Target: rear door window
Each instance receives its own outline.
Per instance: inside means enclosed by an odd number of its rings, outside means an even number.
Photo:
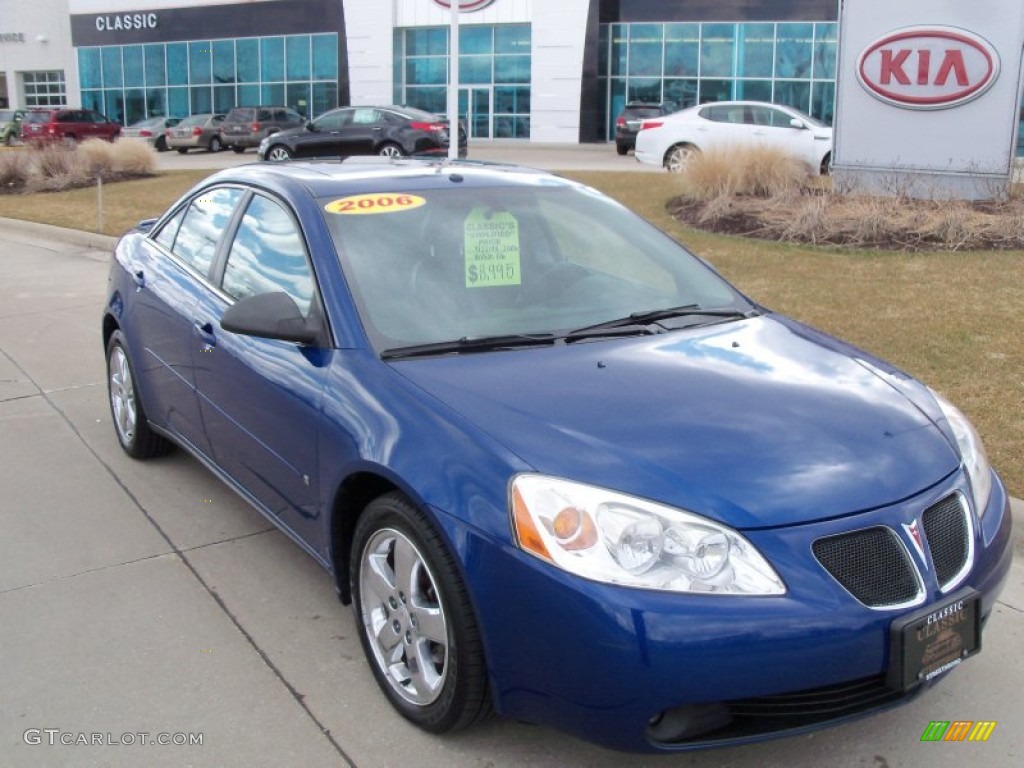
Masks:
[[[234,187],[220,187],[203,193],[192,200],[189,204],[170,248],[175,255],[202,275],[207,276],[216,254],[218,244],[227,229],[237,205],[243,194],[242,190]],[[163,242],[158,234],[157,241]]]

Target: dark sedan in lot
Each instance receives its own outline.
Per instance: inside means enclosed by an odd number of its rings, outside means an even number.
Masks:
[[[255,164],[222,171],[201,182],[160,217],[121,238],[114,254],[102,322],[113,430],[126,453],[141,460],[181,445],[327,569],[343,602],[351,602],[365,655],[382,692],[402,716],[432,733],[468,726],[492,713],[552,726],[620,750],[676,751],[803,732],[908,702],[974,656],[1012,560],[1011,517],[1006,493],[968,419],[938,394],[892,365],[749,300],[678,243],[594,189],[546,173],[470,163],[387,159],[382,161]]]
[[[431,113],[408,107],[387,106],[383,107],[344,107],[326,113],[302,126],[277,133],[266,138],[260,145],[258,154],[261,160],[280,161],[298,157],[341,157],[357,155],[379,155],[393,157],[413,155],[446,155],[449,147],[449,134],[447,121]],[[460,127],[459,155],[466,158],[468,145],[466,131]]]

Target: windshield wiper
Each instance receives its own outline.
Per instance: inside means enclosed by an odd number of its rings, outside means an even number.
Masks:
[[[460,339],[385,349],[381,354],[381,358],[386,360],[457,353],[482,352],[520,347],[553,345],[560,337],[549,333],[539,334],[515,334],[478,337],[464,337]]]
[[[757,310],[719,309],[702,309],[697,303],[670,308],[637,312],[632,313],[627,316],[573,330],[567,334],[566,339],[570,340],[581,337],[593,335],[600,331],[638,326],[640,327],[663,320],[680,317],[744,318],[755,316]]]

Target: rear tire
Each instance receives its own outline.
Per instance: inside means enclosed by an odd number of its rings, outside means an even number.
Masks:
[[[237,154],[241,154],[245,152],[245,147],[239,146],[231,146],[232,151],[236,153]]]
[[[187,148],[177,148],[177,152],[182,155],[187,154],[188,150]]]
[[[114,331],[107,345],[107,365],[108,399],[116,434],[123,450],[130,456],[137,459],[151,458],[166,454],[173,446],[169,441],[151,430],[137,390],[134,372],[121,331]]]
[[[169,147],[167,145],[165,136],[159,136],[155,143],[155,148],[157,152],[164,152],[168,151]]]
[[[486,667],[474,612],[455,562],[439,535],[423,513],[396,491],[377,498],[362,513],[354,531],[349,573],[355,619],[364,651],[380,688],[400,714],[427,732],[441,733],[469,726],[490,715],[491,705]]]
[[[292,154],[286,146],[280,144],[276,144],[269,148],[266,154],[266,160],[273,162],[284,162],[292,159]]]
[[[831,152],[829,152],[823,157],[819,170],[819,174],[825,176],[830,175],[831,171],[831,165],[832,161]]]
[[[208,146],[208,150],[212,153],[217,153],[223,150],[224,147],[219,137],[215,136],[211,138]]]
[[[664,165],[667,170],[672,173],[681,173],[684,171],[698,151],[694,146],[687,144],[672,146],[666,154],[664,160]]]
[[[627,154],[629,147],[623,144],[617,143],[616,146],[616,150],[618,155],[623,156]]]

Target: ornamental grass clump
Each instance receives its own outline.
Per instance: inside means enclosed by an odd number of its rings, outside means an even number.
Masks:
[[[789,155],[771,148],[733,148],[729,150],[711,150],[694,155],[680,175],[680,191],[683,197],[696,201],[710,201],[723,197],[748,196],[767,198],[799,194],[801,189],[806,186],[810,172],[806,165]]]

